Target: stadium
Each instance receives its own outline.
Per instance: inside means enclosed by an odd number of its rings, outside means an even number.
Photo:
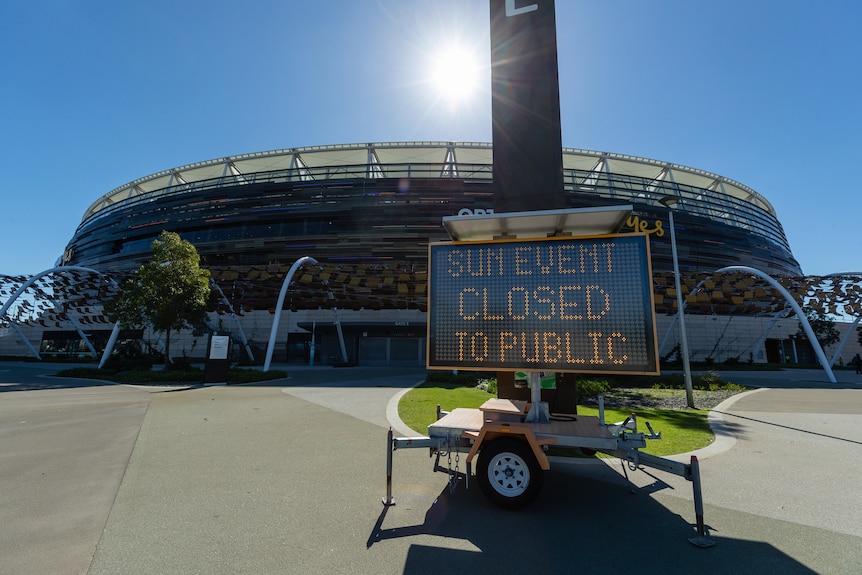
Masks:
[[[195,244],[209,268],[243,267],[290,263],[308,253],[328,262],[413,268],[425,260],[426,243],[447,238],[440,223],[443,216],[491,211],[492,148],[490,144],[440,143],[390,143],[299,148],[231,157],[188,165],[141,178],[107,193],[89,207],[64,256],[64,263],[91,266],[107,272],[135,269],[148,255],[155,230],[171,229]],[[673,164],[622,155],[567,149],[562,152],[568,207],[631,204],[640,220],[649,224],[666,219],[666,210],[658,201],[667,195],[677,196],[685,203],[678,216],[681,271],[708,272],[727,265],[749,265],[771,274],[801,275],[773,207],[764,197],[748,187],[718,175]],[[653,243],[655,271],[671,270],[669,246]]]
[[[104,283],[120,282],[151,257],[151,242],[163,230],[173,231],[195,245],[215,284],[211,328],[231,333],[241,356],[243,339],[258,357],[267,340],[278,295],[288,267],[307,255],[319,263],[302,267],[290,287],[278,331],[276,357],[278,361],[377,365],[424,364],[428,243],[450,239],[440,222],[445,217],[493,213],[492,146],[486,143],[402,142],[317,146],[238,155],[185,165],[137,179],[100,196],[87,210],[57,265],[98,270]],[[649,233],[661,356],[676,349],[676,304],[667,207],[660,200],[671,196],[679,200],[674,212],[679,264],[690,324],[692,360],[787,361],[804,359],[808,352],[794,340],[798,323],[781,295],[757,278],[741,272],[714,274],[721,268],[744,265],[779,279],[803,305],[831,313],[856,314],[858,281],[846,297],[835,295],[848,284],[822,278],[803,278],[774,208],[764,196],[741,183],[713,173],[667,162],[619,154],[563,148],[563,178],[567,207],[631,206],[632,213],[621,230]],[[69,310],[74,310],[95,342],[106,338],[112,326],[99,312],[92,279],[76,274],[70,279],[45,278],[42,290],[64,293],[65,305],[38,306],[16,318],[20,328],[40,330],[25,336],[43,349],[77,351],[82,330],[69,330]],[[0,354],[13,355],[22,351],[8,332],[0,341]],[[194,355],[202,348],[189,334],[180,353]],[[856,351],[854,337],[844,352]],[[7,280],[7,294],[16,283]]]

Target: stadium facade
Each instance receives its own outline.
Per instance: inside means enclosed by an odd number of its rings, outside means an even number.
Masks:
[[[320,261],[414,267],[425,263],[427,242],[447,239],[440,222],[443,216],[492,211],[492,145],[479,143],[382,143],[299,148],[229,157],[180,167],[141,178],[107,193],[90,206],[63,256],[64,263],[89,266],[108,272],[132,270],[148,257],[152,238],[164,228],[194,242],[208,267],[249,266],[290,263],[303,255],[312,255]],[[564,183],[568,207],[629,204],[646,230],[667,219],[667,210],[658,201],[665,196],[679,196],[682,205],[676,215],[681,271],[711,271],[726,265],[748,265],[771,274],[801,275],[775,211],[766,198],[742,184],[715,174],[665,162],[610,153],[563,149]],[[655,271],[671,270],[667,236],[652,242]]]
[[[89,207],[58,264],[91,268],[119,281],[151,257],[151,241],[165,229],[193,242],[216,283],[213,326],[232,333],[238,342],[237,327],[260,355],[269,333],[277,296],[287,269],[302,256],[312,256],[320,265],[303,267],[290,288],[278,336],[277,361],[309,361],[313,340],[316,362],[371,364],[423,364],[427,279],[427,244],[449,239],[441,224],[443,217],[493,212],[492,145],[484,143],[406,142],[308,147],[240,155],[191,164],[140,178],[103,195]],[[748,266],[777,277],[798,278],[802,276],[774,208],[765,197],[741,183],[710,172],[656,160],[588,150],[563,149],[563,179],[567,208],[632,205],[632,214],[623,230],[649,233],[659,332],[665,356],[677,340],[670,319],[676,310],[667,210],[659,201],[670,195],[680,199],[674,215],[680,267],[686,283],[687,310],[694,318],[692,353],[695,359],[731,357],[761,361],[785,354],[784,339],[797,330],[771,319],[787,307],[770,289],[743,275],[713,279],[710,274],[725,266]],[[182,353],[192,353],[196,343],[189,338]],[[738,316],[750,320],[727,327]],[[92,321],[95,332],[103,318]]]

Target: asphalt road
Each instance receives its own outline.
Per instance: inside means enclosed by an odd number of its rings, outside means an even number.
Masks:
[[[432,473],[427,450],[396,451],[393,491],[397,505],[384,508],[386,429],[391,422],[393,398],[423,378],[422,370],[350,368],[289,369],[290,378],[269,384],[171,389],[94,384],[43,377],[57,367],[0,362],[0,498],[4,516],[0,529],[0,574],[79,574],[474,573],[854,573],[862,573],[862,387],[850,376],[840,389],[820,381],[822,373],[793,374],[793,386],[776,385],[744,395],[715,409],[720,441],[700,454],[706,517],[716,547],[700,550],[687,542],[694,533],[690,483],[649,470],[629,473],[638,493],[631,494],[618,463],[554,463],[538,502],[520,512],[506,512],[490,505],[475,486],[450,492],[445,475]]]

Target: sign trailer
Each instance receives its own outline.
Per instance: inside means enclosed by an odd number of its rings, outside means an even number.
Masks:
[[[605,424],[603,400],[599,395],[599,415],[551,414],[540,396],[540,371],[617,374],[659,374],[648,238],[643,234],[605,234],[601,235],[537,237],[447,242],[429,245],[428,368],[437,369],[529,372],[532,401],[491,398],[479,408],[457,408],[447,413],[438,410],[438,420],[428,427],[428,436],[395,438],[389,429],[387,456],[387,492],[383,504],[392,506],[392,455],[398,449],[429,448],[436,457],[433,470],[448,473],[452,489],[474,476],[485,496],[503,508],[520,508],[530,504],[540,493],[545,471],[551,468],[546,449],[551,445],[601,452],[620,458],[624,471],[650,467],[681,476],[692,482],[698,535],[688,540],[699,547],[713,546],[704,524],[699,465],[695,455],[688,464],[640,452],[648,439],[660,439],[647,422],[648,433],[638,432],[636,414],[617,424]],[[494,214],[509,229],[523,222],[539,221],[544,213]],[[552,217],[591,217],[590,212],[556,210]],[[460,454],[466,454],[464,473],[459,469]],[[439,463],[445,454],[448,466]]]

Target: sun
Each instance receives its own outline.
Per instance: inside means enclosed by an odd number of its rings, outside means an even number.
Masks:
[[[483,68],[476,52],[464,46],[453,45],[435,52],[431,58],[431,66],[429,81],[438,98],[451,104],[459,104],[468,102],[474,98],[479,91]]]

